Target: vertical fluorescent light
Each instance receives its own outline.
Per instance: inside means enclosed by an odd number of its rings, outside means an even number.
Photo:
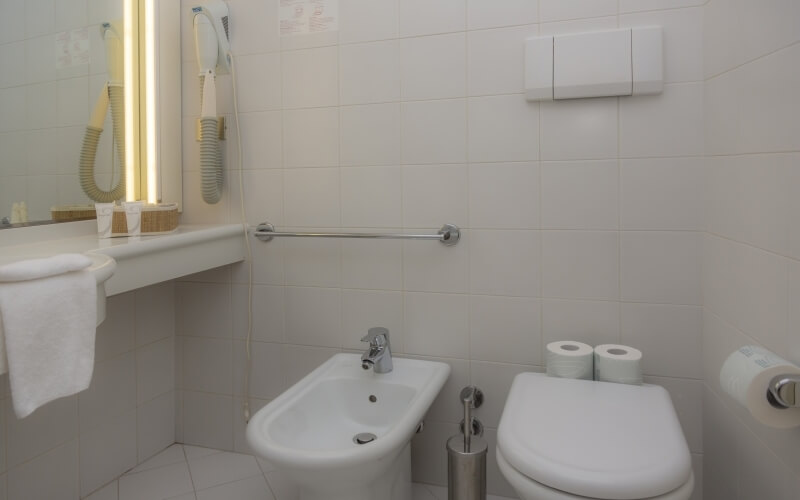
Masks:
[[[156,87],[155,83],[156,71],[155,36],[155,27],[154,0],[145,0],[145,64],[146,82],[145,86],[146,114],[146,151],[147,185],[147,203],[157,203],[157,156],[156,152],[157,145],[156,138],[157,134],[156,117]]]
[[[133,0],[124,0],[123,4],[124,12],[124,27],[123,31],[124,55],[124,87],[125,121],[125,152],[126,200],[133,202],[136,198],[135,171],[134,114],[138,111],[134,109],[134,94],[136,88],[134,84],[134,60],[135,42],[133,25],[135,12],[132,6]]]

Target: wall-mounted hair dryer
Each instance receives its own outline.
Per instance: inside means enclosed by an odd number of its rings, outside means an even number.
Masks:
[[[201,151],[200,155],[202,192],[203,200],[207,203],[216,204],[221,198],[223,182],[222,157],[219,142],[216,102],[216,75],[230,73],[230,49],[228,25],[228,6],[220,0],[210,0],[192,8],[194,29],[201,90],[200,145]]]
[[[85,194],[94,201],[107,203],[124,198],[126,194],[126,176],[124,170],[125,161],[124,98],[123,40],[121,34],[121,22],[106,22],[101,25],[101,35],[105,43],[107,63],[108,80],[101,91],[86,129],[79,160],[79,176],[80,184]],[[113,129],[113,137],[116,148],[119,172],[117,184],[107,192],[97,186],[94,173],[96,154],[109,104],[110,104]]]

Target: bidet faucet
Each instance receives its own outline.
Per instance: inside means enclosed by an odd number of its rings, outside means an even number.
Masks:
[[[375,373],[387,373],[392,371],[393,367],[390,342],[388,329],[381,327],[373,327],[368,330],[368,334],[361,339],[362,342],[368,342],[369,346],[367,350],[361,357],[362,363],[362,369],[367,370],[374,367]]]

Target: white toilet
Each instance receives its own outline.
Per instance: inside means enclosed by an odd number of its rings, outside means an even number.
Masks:
[[[500,470],[522,500],[579,500],[602,499],[627,500],[688,500],[695,486],[690,453],[668,393],[660,386],[646,384],[639,386],[549,377],[538,373],[521,373],[513,382],[498,429],[497,460]]]

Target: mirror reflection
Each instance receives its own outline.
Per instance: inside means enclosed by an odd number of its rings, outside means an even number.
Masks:
[[[124,169],[123,0],[0,0],[0,227],[12,223],[76,220],[90,216],[84,209],[96,201],[106,202],[125,198],[126,189]]]

